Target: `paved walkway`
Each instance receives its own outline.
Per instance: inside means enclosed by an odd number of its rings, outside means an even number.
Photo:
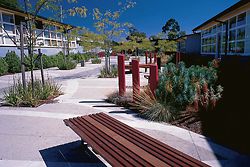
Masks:
[[[88,64],[87,67],[81,68],[79,67],[71,73],[63,72],[53,69],[55,72],[48,72],[62,84],[62,88],[65,94],[57,98],[57,102],[40,106],[36,108],[20,108],[0,107],[0,139],[1,143],[0,150],[0,167],[45,167],[43,166],[52,167],[91,166],[105,166],[94,154],[88,150],[81,148],[79,138],[73,131],[64,125],[63,119],[80,115],[90,114],[100,112],[104,112],[117,119],[157,139],[175,148],[212,166],[249,166],[250,162],[248,157],[239,154],[217,144],[205,137],[183,129],[163,123],[158,123],[152,122],[139,118],[132,112],[120,107],[112,107],[103,100],[110,93],[117,90],[117,79],[104,79],[96,78],[97,73],[92,71],[97,71],[101,66]],[[126,75],[128,81],[127,86],[132,85],[131,80],[131,75]],[[148,82],[142,76],[141,79],[144,85]],[[0,77],[0,82],[2,82],[2,77]]]

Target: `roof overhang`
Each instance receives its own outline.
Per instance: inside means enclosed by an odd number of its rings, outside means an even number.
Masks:
[[[220,20],[221,22],[225,21],[232,16],[237,14],[238,13],[245,11],[248,9],[250,9],[250,4],[249,0],[242,0],[232,6],[226,9],[220,13],[210,19],[193,29],[193,31],[199,31],[211,26],[219,22]]]
[[[41,16],[37,16],[36,19],[36,20],[44,22],[42,23],[52,24],[56,26],[62,27],[66,29],[70,29],[75,28],[77,27],[69,24],[67,24],[51,19]],[[22,16],[22,17],[26,18],[29,16],[27,15],[31,15],[33,14],[27,13],[25,11],[11,7],[10,7],[0,4],[0,10],[15,14],[16,15]]]

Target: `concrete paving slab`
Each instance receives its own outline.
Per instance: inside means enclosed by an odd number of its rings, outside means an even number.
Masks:
[[[243,166],[249,164],[249,157],[245,157],[231,150],[216,144],[210,139],[198,134],[164,123],[158,123],[145,120],[139,117],[134,113],[121,107],[100,107],[100,105],[110,105],[103,101],[107,93],[118,89],[118,82],[117,78],[111,79],[92,78],[98,75],[97,74],[102,65],[91,65],[88,62],[86,68],[77,67],[77,69],[69,71],[60,71],[55,68],[49,69],[49,73],[62,85],[62,89],[66,94],[57,98],[58,102],[50,104],[46,104],[35,108],[20,108],[0,107],[0,127],[5,127],[0,129],[0,141],[3,141],[4,146],[1,145],[0,154],[0,166],[4,165],[14,167],[18,164],[32,167],[39,166],[95,166],[104,165],[99,161],[90,161],[96,157],[87,158],[91,154],[80,148],[79,141],[79,137],[62,122],[63,119],[80,115],[92,114],[99,112],[104,112],[117,119],[159,140],[212,166],[239,166]],[[127,86],[132,86],[132,77],[130,73],[126,77]],[[141,72],[141,79],[142,85],[146,85],[147,81]],[[6,86],[7,82],[0,76],[0,86],[2,82]],[[10,79],[14,76],[8,76],[4,79]],[[79,162],[77,158],[84,160]],[[71,158],[76,156],[76,160]]]

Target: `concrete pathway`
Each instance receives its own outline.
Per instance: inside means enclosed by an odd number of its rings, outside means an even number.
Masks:
[[[95,166],[105,166],[94,154],[87,149],[80,147],[80,138],[70,129],[64,125],[63,119],[83,115],[101,112],[104,112],[117,119],[157,139],[187,154],[212,166],[249,166],[250,162],[249,157],[241,155],[233,151],[219,145],[215,143],[208,138],[180,128],[163,123],[157,123],[148,121],[137,117],[136,114],[120,107],[112,107],[104,101],[107,95],[118,89],[118,83],[117,79],[104,79],[96,78],[98,70],[101,66],[88,64],[86,68],[78,68],[69,72],[63,72],[53,69],[54,73],[49,71],[53,78],[62,84],[62,89],[65,94],[57,98],[57,102],[40,106],[36,108],[22,108],[0,107],[0,139],[1,143],[0,150],[0,167],[48,167]],[[131,87],[131,74],[126,75],[127,81],[127,85]],[[147,82],[141,74],[141,80],[144,86]],[[4,79],[0,77],[0,84]]]

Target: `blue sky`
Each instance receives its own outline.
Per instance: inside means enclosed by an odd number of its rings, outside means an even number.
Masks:
[[[188,33],[192,33],[192,29],[204,22],[225,9],[238,2],[240,0],[133,0],[137,3],[135,7],[125,12],[121,17],[121,22],[129,22],[133,24],[140,31],[144,32],[148,35],[146,36],[155,35],[160,32],[162,27],[169,18],[175,18],[179,23],[182,29]],[[83,4],[90,10],[96,7],[100,8],[101,10],[110,9],[114,10],[118,1],[114,0],[78,0],[78,2],[83,2],[82,6]],[[93,29],[93,25],[92,16],[88,16],[86,19],[75,17],[74,18],[70,17],[64,19],[64,22],[74,25],[80,26],[84,26],[90,29]]]

